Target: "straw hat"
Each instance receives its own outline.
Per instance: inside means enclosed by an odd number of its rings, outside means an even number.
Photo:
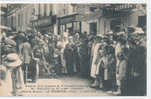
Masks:
[[[117,32],[116,34],[117,36],[121,36],[125,34],[125,32]]]
[[[19,67],[22,63],[22,62],[19,57],[16,53],[13,53],[9,54],[6,56],[5,65],[12,68]]]
[[[133,35],[137,34],[135,35],[139,34],[137,35],[141,35],[145,34],[142,28],[136,27],[135,28],[135,32],[134,30]]]
[[[7,38],[3,41],[7,44],[5,45],[16,46],[16,42],[13,40],[9,38]]]
[[[105,34],[106,35],[113,35],[114,34],[113,31],[110,31]]]

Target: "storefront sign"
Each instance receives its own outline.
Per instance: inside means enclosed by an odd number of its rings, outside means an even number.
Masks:
[[[49,26],[53,24],[55,24],[56,20],[56,16],[48,16],[43,18],[42,18],[35,21],[35,24],[40,27],[44,27]]]
[[[74,21],[75,21],[76,17],[76,15],[74,15],[65,17],[59,19],[60,24],[65,24],[70,23]]]
[[[47,18],[46,18],[38,20],[37,25],[40,26],[47,26],[51,24],[52,22],[50,17],[49,17]]]

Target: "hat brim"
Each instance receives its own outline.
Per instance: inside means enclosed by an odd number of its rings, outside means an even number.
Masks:
[[[18,67],[22,64],[22,62],[19,58],[17,61],[13,62],[8,62],[5,64],[9,67],[15,67],[13,68]]]

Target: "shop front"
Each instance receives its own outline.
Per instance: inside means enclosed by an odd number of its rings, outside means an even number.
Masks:
[[[107,8],[104,8],[103,11],[103,16],[105,19],[107,24],[103,24],[107,26],[105,29],[105,33],[108,33],[106,32],[113,30],[111,31],[115,31],[118,30],[116,31],[122,30],[126,27],[130,25],[136,26],[140,26],[139,25],[140,22],[141,24],[140,19],[141,21],[146,19],[144,17],[145,15],[141,13],[140,15],[140,11],[141,12],[140,10],[138,14],[138,11],[134,11],[139,8],[136,5],[132,4],[127,5],[117,4],[118,5],[111,6]]]
[[[102,10],[98,10],[98,11],[91,12],[87,14],[81,14],[79,15],[77,20],[80,20],[81,22],[81,27],[82,27],[81,31],[83,32],[87,32],[87,34],[98,35],[103,28],[101,27],[103,26],[102,19]]]
[[[41,18],[34,21],[33,20],[33,25],[36,29],[38,31],[42,33],[43,34],[45,34],[49,32],[53,33],[54,31],[54,24],[56,24],[56,16],[55,15],[53,16],[46,16]]]
[[[126,23],[127,19],[126,21],[127,18],[125,17],[128,17],[129,12],[125,11],[126,12],[122,11],[119,11],[121,10],[116,11],[113,9],[109,9],[111,10],[105,10],[103,11],[103,15],[106,21],[105,23],[107,24],[104,24],[108,27],[105,28],[105,33],[109,32],[110,31],[118,31],[122,30],[126,25],[127,27],[127,21]]]
[[[72,35],[77,32],[81,32],[81,22],[76,20],[78,15],[79,14],[73,14],[69,15],[60,17],[58,17],[58,30],[59,34],[60,34],[67,31],[68,30],[70,31],[68,32]]]

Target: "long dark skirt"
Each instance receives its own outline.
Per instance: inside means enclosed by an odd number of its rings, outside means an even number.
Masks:
[[[63,54],[65,54],[65,58],[67,69],[67,71],[69,75],[73,75],[74,74],[73,65],[74,57],[73,59],[74,55],[73,57],[73,51],[69,49],[65,49],[65,53]]]
[[[32,60],[31,60],[30,64],[23,64],[22,69],[24,72],[24,82],[26,83],[27,78],[28,79],[32,79],[32,81],[35,81],[36,79],[37,74],[36,76],[37,72],[36,67],[36,61]]]
[[[89,66],[88,57],[87,55],[84,55],[80,57],[80,72],[81,76],[87,77],[88,75],[89,77],[90,70]]]

